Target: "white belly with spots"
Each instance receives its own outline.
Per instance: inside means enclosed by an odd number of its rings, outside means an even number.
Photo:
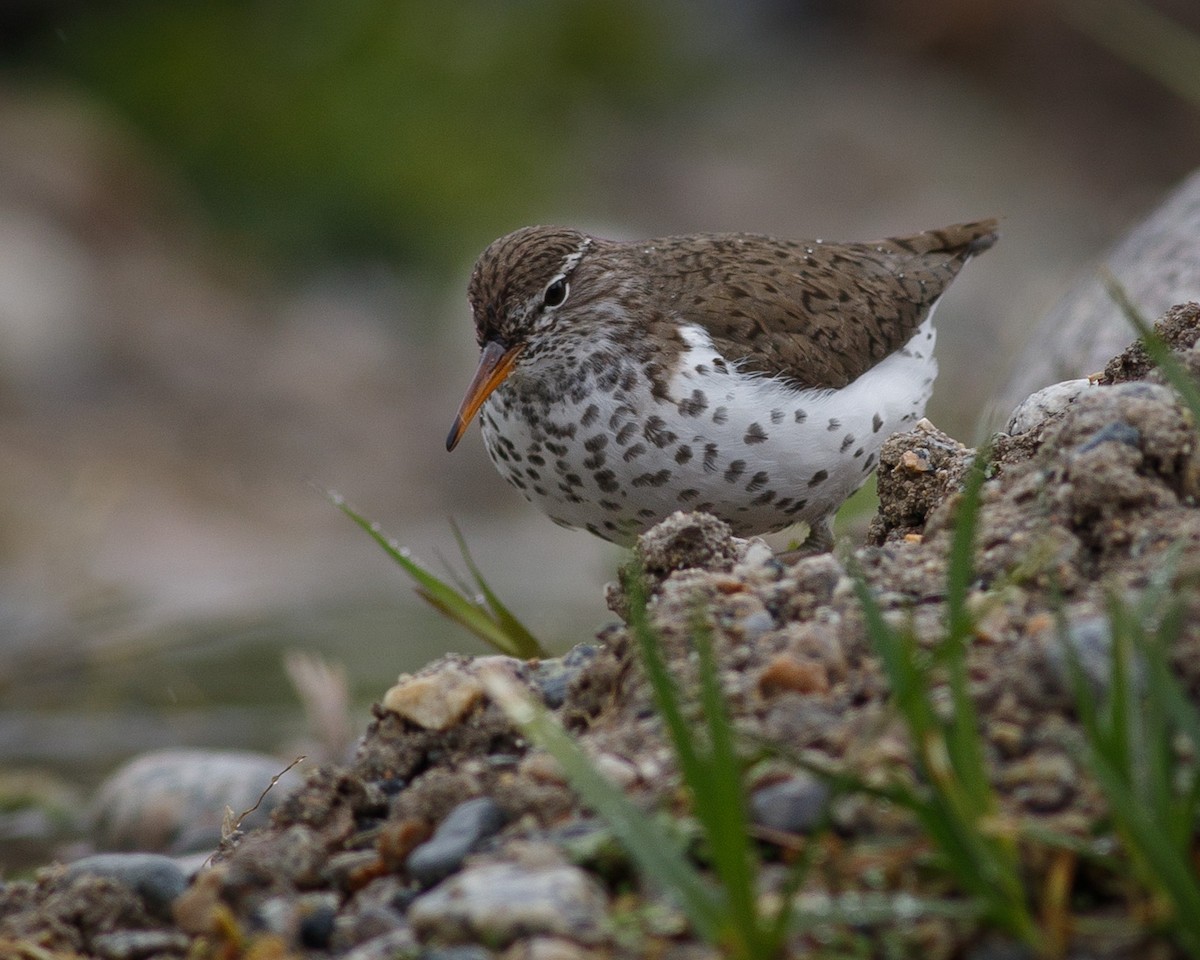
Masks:
[[[484,442],[498,470],[553,519],[623,544],[676,510],[704,510],[723,518],[742,536],[779,530],[798,522],[822,525],[869,476],[885,438],[922,416],[936,375],[935,334],[930,316],[905,347],[841,390],[797,390],[776,379],[740,374],[716,352],[701,327],[684,328],[688,348],[665,396],[653,396],[637,365],[606,345],[604,371],[554,384],[515,373],[485,404],[482,417]]]

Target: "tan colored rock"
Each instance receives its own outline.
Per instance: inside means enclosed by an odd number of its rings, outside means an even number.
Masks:
[[[387,691],[381,701],[384,708],[394,712],[418,726],[429,730],[444,731],[458,724],[484,698],[484,689],[480,680],[457,663],[447,662],[435,671],[415,676],[402,674],[398,683]]]

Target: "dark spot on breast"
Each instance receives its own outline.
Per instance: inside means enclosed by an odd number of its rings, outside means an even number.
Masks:
[[[679,401],[677,406],[680,413],[685,416],[697,416],[703,412],[707,407],[707,398],[703,391],[694,388],[690,398]]]
[[[770,420],[772,424],[778,424],[782,422],[785,416],[784,410],[774,409],[770,413]]]
[[[838,452],[844,453],[851,446],[852,446],[856,439],[853,434],[847,434],[843,439]]]
[[[603,449],[608,444],[608,436],[601,434],[588,438],[584,443],[584,448],[590,452],[596,452]]]
[[[717,443],[707,443],[705,447],[703,461],[703,467],[706,472],[714,472],[717,468],[717,461],[719,454],[719,449]]]
[[[738,459],[731,462],[724,475],[724,479],[728,482],[735,482],[744,472],[746,468],[746,464],[745,460]]]
[[[776,508],[780,510],[785,510],[792,502],[792,497],[780,499],[776,504]]]
[[[694,499],[700,495],[700,491],[695,488],[687,488],[679,492],[677,499],[682,503],[686,503]]]
[[[590,404],[580,418],[580,424],[586,428],[591,426],[599,418],[599,407],[595,404]]]
[[[653,473],[645,473],[635,477],[632,481],[632,485],[636,487],[658,487],[664,485],[670,480],[672,473],[669,469],[664,469]]]
[[[878,413],[874,413],[872,421],[872,432],[878,432],[881,428],[883,424],[883,420]]]
[[[753,422],[748,428],[743,438],[743,442],[747,445],[761,443],[766,441],[768,437],[764,429],[758,422]]]
[[[643,431],[643,436],[658,448],[664,448],[677,440],[677,435],[666,427],[666,423],[660,416],[652,415],[647,421]]]
[[[638,516],[643,519],[650,519],[656,516],[657,512],[653,509],[649,508],[643,508],[637,511]]]
[[[597,470],[605,464],[607,457],[606,453],[601,450],[584,459],[582,464],[585,469],[593,471]]]
[[[807,499],[800,499],[790,506],[785,512],[789,515],[793,516],[805,508],[807,504]]]
[[[687,445],[681,445],[677,450],[675,456],[675,461],[679,464],[684,464],[690,461],[694,455],[691,447]]]
[[[618,430],[615,437],[617,444],[623,446],[629,442],[637,430],[637,423],[631,422],[626,424]]]
[[[639,442],[631,446],[624,452],[623,457],[624,462],[628,463],[635,459],[639,456],[646,452],[647,448],[644,444]]]
[[[828,472],[825,470],[817,470],[812,476],[808,482],[808,486],[812,487],[824,482],[828,477]]]
[[[595,472],[593,476],[600,490],[607,493],[612,493],[618,491],[621,485],[616,481],[614,472],[608,469]]]
[[[601,499],[599,502],[600,506],[604,509],[611,512],[617,511],[621,509],[621,503],[606,499]]]
[[[794,419],[796,423],[804,423],[807,419],[807,413],[802,409],[797,409],[794,414]]]
[[[745,488],[747,492],[754,492],[765,486],[769,481],[769,474],[765,471],[760,471],[755,473],[750,481]]]
[[[545,449],[557,457],[565,457],[569,449],[566,445],[552,441],[547,441],[545,444]]]
[[[726,407],[720,406],[715,409],[712,418],[712,422],[717,425],[724,424],[728,419],[728,412]]]
[[[765,505],[770,503],[775,497],[777,493],[773,490],[768,490],[750,502],[754,505]]]
[[[528,477],[533,480],[540,480],[540,472],[532,467],[528,467],[530,468],[526,468],[525,472]]]
[[[837,418],[830,418],[828,422],[827,430],[832,432],[840,428],[841,424],[840,420]]]

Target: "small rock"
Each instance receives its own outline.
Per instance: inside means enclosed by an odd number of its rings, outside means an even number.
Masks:
[[[473,939],[504,946],[522,936],[539,935],[560,936],[587,944],[598,941],[608,909],[607,898],[595,881],[576,866],[563,865],[532,869],[509,863],[492,863],[466,869],[415,900],[409,912],[410,923],[421,939],[437,938],[447,940]]]
[[[502,960],[588,960],[596,954],[569,940],[551,937],[537,937],[513,945],[503,956]]]
[[[332,887],[341,890],[354,890],[364,886],[387,869],[379,850],[349,850],[330,855],[321,875]]]
[[[403,913],[415,897],[415,892],[403,885],[397,877],[391,875],[378,878],[356,893],[335,918],[329,949],[338,954],[350,948],[372,943],[403,928],[411,942],[412,936]]]
[[[419,954],[418,960],[494,960],[494,955],[484,947],[473,945],[461,945],[441,947],[427,948]]]
[[[342,955],[341,960],[396,960],[417,955],[418,946],[411,930],[407,927],[382,934],[362,943]]]
[[[107,853],[85,857],[66,866],[67,877],[92,876],[106,877],[122,883],[140,896],[149,912],[160,918],[169,919],[171,915],[171,905],[187,886],[187,879],[182,869],[170,858],[164,855],[149,853]]]
[[[281,937],[285,942],[314,949],[324,949],[328,946],[334,930],[334,924],[339,903],[337,895],[332,893],[311,893],[298,896],[293,894],[270,897],[258,905],[254,912],[255,917],[262,928]]]
[[[484,697],[483,684],[459,660],[444,660],[426,672],[415,676],[401,675],[398,683],[387,691],[382,700],[382,707],[398,714],[423,729],[444,731],[458,724]]]
[[[1041,637],[1045,661],[1055,690],[1073,695],[1074,687],[1074,663],[1095,694],[1106,695],[1112,683],[1113,645],[1111,626],[1106,615],[1092,614],[1068,619],[1065,639],[1060,635],[1056,625],[1045,631]],[[1134,682],[1140,690],[1145,682],[1145,665],[1142,656],[1135,652],[1132,657],[1130,666]]]
[[[600,649],[594,644],[584,643],[577,645],[561,657],[541,661],[533,672],[533,680],[540,692],[543,701],[549,709],[558,709],[565,701],[570,684],[583,668],[595,658]]]
[[[793,834],[804,834],[809,832],[822,820],[829,798],[829,789],[825,784],[813,777],[801,774],[763,787],[752,794],[750,800],[750,812],[754,823],[762,827]]]
[[[465,857],[485,839],[499,831],[506,823],[506,815],[497,803],[489,797],[479,797],[465,802],[454,808],[436,829],[432,837],[413,851],[406,863],[407,872],[424,887],[435,884],[460,868]]]
[[[757,683],[759,692],[765,700],[784,692],[793,692],[803,694],[823,694],[829,691],[830,683],[827,671],[821,663],[809,660],[800,660],[786,652],[775,655],[759,675]]]
[[[1065,381],[1051,385],[1037,391],[1018,404],[1011,414],[1005,427],[1005,432],[1012,436],[1028,433],[1050,417],[1060,413],[1077,401],[1081,394],[1090,389],[1097,389],[1095,383],[1087,377]]]
[[[105,960],[143,960],[171,955],[183,955],[188,951],[191,941],[184,933],[167,930],[127,930],[96,935],[89,942],[90,950]]]

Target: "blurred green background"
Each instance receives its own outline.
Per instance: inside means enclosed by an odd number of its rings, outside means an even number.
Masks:
[[[80,789],[141,748],[181,743],[282,749],[304,726],[279,662],[284,648],[315,650],[346,665],[356,726],[390,681],[449,648],[478,649],[423,610],[377,549],[321,496],[335,488],[431,563],[455,552],[447,517],[455,516],[498,591],[557,649],[588,638],[607,616],[599,596],[619,555],[585,535],[557,529],[501,482],[472,436],[450,457],[441,444],[473,362],[474,343],[463,290],[473,257],[494,237],[527,222],[558,221],[621,237],[723,229],[860,240],[994,214],[1003,217],[1002,244],[969,267],[939,312],[941,374],[930,417],[968,442],[985,401],[1004,381],[1025,335],[1095,257],[1200,159],[1197,69],[1189,59],[1200,13],[1184,0],[976,0],[758,0],[748,3],[619,0],[126,2],[12,1],[0,5],[0,766],[54,771]]]

